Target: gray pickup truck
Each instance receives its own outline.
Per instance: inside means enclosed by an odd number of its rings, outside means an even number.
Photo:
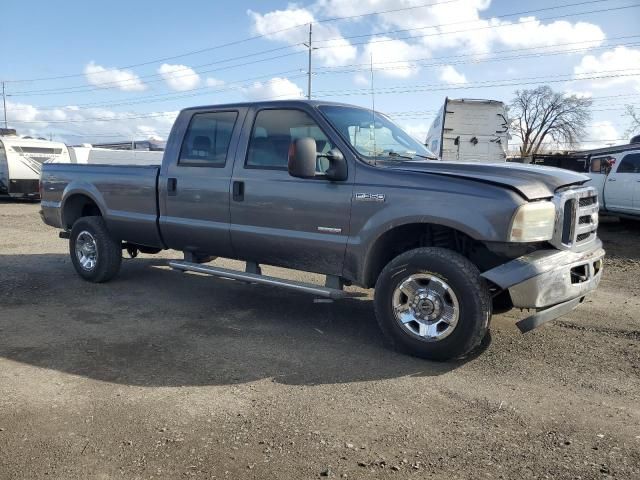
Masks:
[[[354,106],[316,101],[280,101],[186,108],[179,114],[169,137],[161,166],[44,164],[41,183],[42,217],[47,224],[62,230],[59,236],[69,239],[71,260],[79,275],[90,282],[108,282],[119,272],[123,250],[153,254],[167,248],[182,251],[185,259],[169,262],[174,269],[208,274],[255,284],[274,285],[335,299],[352,294],[342,289],[346,284],[375,289],[374,306],[380,328],[396,348],[421,357],[440,360],[464,356],[480,344],[488,331],[491,314],[516,307],[533,311],[517,325],[524,332],[574,309],[600,282],[604,252],[597,236],[598,204],[596,189],[585,185],[587,176],[564,170],[528,166],[432,162],[430,152],[382,114]],[[260,263],[327,275],[325,284],[309,284],[261,274]],[[215,256],[246,261],[245,271],[227,269],[210,263]]]

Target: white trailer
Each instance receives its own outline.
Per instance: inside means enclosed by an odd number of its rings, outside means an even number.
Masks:
[[[509,136],[506,108],[503,102],[493,100],[471,99],[452,99],[446,98],[443,106],[429,129],[425,144],[441,161],[456,161],[490,163],[505,162]]]
[[[69,151],[64,143],[20,137],[16,135],[0,135],[0,194],[18,198],[39,198],[39,183],[42,164],[47,161],[56,161],[69,162]]]

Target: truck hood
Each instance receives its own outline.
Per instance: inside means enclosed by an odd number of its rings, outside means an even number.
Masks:
[[[377,164],[390,169],[423,173],[462,178],[503,186],[517,192],[528,200],[534,200],[552,197],[559,188],[575,185],[580,185],[590,180],[587,176],[573,171],[550,167],[526,165],[515,163],[487,164],[463,162],[417,161],[394,162],[386,161]]]

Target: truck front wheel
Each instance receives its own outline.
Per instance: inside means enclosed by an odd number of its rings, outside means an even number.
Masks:
[[[96,283],[107,282],[116,276],[119,271],[122,259],[122,248],[121,243],[113,239],[110,235],[102,217],[98,216],[81,217],[74,223],[71,231],[69,243],[72,262],[78,274],[85,280]]]
[[[464,356],[479,345],[487,333],[491,312],[491,298],[488,288],[476,266],[460,254],[443,248],[419,248],[403,253],[391,261],[383,270],[377,280],[375,292],[375,306],[376,316],[381,329],[396,348],[406,353],[428,359],[442,361]]]

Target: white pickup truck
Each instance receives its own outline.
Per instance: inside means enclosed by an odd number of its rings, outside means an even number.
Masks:
[[[592,180],[590,185],[597,188],[601,212],[617,216],[624,219],[640,220],[640,144],[634,144],[609,151],[590,155],[589,174]]]

